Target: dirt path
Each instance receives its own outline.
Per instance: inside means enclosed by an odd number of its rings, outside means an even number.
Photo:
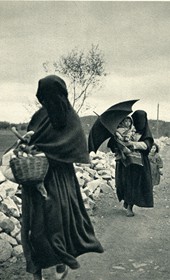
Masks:
[[[160,186],[154,188],[155,206],[153,209],[145,209],[134,207],[135,217],[127,218],[124,210],[122,206],[117,200],[115,194],[111,191],[102,195],[97,204],[98,206],[92,218],[96,233],[106,251],[102,254],[89,254],[79,257],[81,267],[78,271],[70,271],[67,280],[73,280],[77,279],[86,280],[148,280],[169,280],[170,278],[170,230],[170,168],[170,146],[167,146],[162,155],[164,162],[164,174]],[[32,279],[30,275],[25,272],[25,264],[22,259],[15,263],[8,262],[1,267],[0,279],[5,280],[10,279],[27,280]],[[45,279],[54,280],[53,274],[54,270],[51,268],[44,271]]]

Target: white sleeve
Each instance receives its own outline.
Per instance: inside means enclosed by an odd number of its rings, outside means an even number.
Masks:
[[[134,149],[137,150],[147,150],[147,146],[145,142],[141,141],[139,142],[132,142],[133,144]]]

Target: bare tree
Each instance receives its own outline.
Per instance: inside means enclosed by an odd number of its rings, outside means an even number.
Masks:
[[[70,101],[78,114],[85,106],[86,100],[91,93],[93,89],[99,87],[102,77],[106,75],[104,68],[104,63],[105,63],[103,54],[100,50],[98,45],[92,45],[89,51],[86,53],[83,51],[76,48],[72,50],[67,55],[63,55],[60,59],[54,62],[52,66],[55,73],[59,73],[68,78],[69,82],[68,86],[69,90]],[[50,63],[46,61],[43,65],[45,72],[49,72]]]

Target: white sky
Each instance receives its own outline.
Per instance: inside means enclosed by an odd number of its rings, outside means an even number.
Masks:
[[[38,80],[46,75],[42,66],[42,62],[56,60],[62,55],[77,47],[86,51],[93,44],[98,44],[105,56],[107,77],[103,81],[102,89],[94,93],[89,100],[93,108],[87,112],[92,115],[94,108],[99,114],[112,105],[118,102],[130,99],[141,99],[132,108],[147,110],[149,119],[157,119],[157,103],[160,107],[160,119],[170,122],[170,6],[170,2],[153,2],[127,1],[123,2],[115,1],[36,1],[0,1],[0,96],[0,121],[21,122],[29,120],[30,116],[27,103],[33,103],[37,88]]]

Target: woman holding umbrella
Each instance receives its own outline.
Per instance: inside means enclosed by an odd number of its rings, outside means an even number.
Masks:
[[[127,210],[127,216],[130,217],[134,216],[133,207],[135,205],[141,207],[153,207],[153,190],[150,165],[148,155],[152,147],[153,143],[153,138],[149,128],[147,116],[146,112],[142,110],[136,110],[132,115],[133,122],[136,130],[136,133],[138,137],[138,141],[129,141],[127,145],[130,149],[135,150],[140,152],[142,157],[143,165],[144,166],[132,163],[125,166],[123,162],[120,158],[116,161],[116,184],[117,194],[119,201],[124,200],[124,206]],[[114,137],[111,137],[108,143],[108,147],[114,152],[116,143]]]

